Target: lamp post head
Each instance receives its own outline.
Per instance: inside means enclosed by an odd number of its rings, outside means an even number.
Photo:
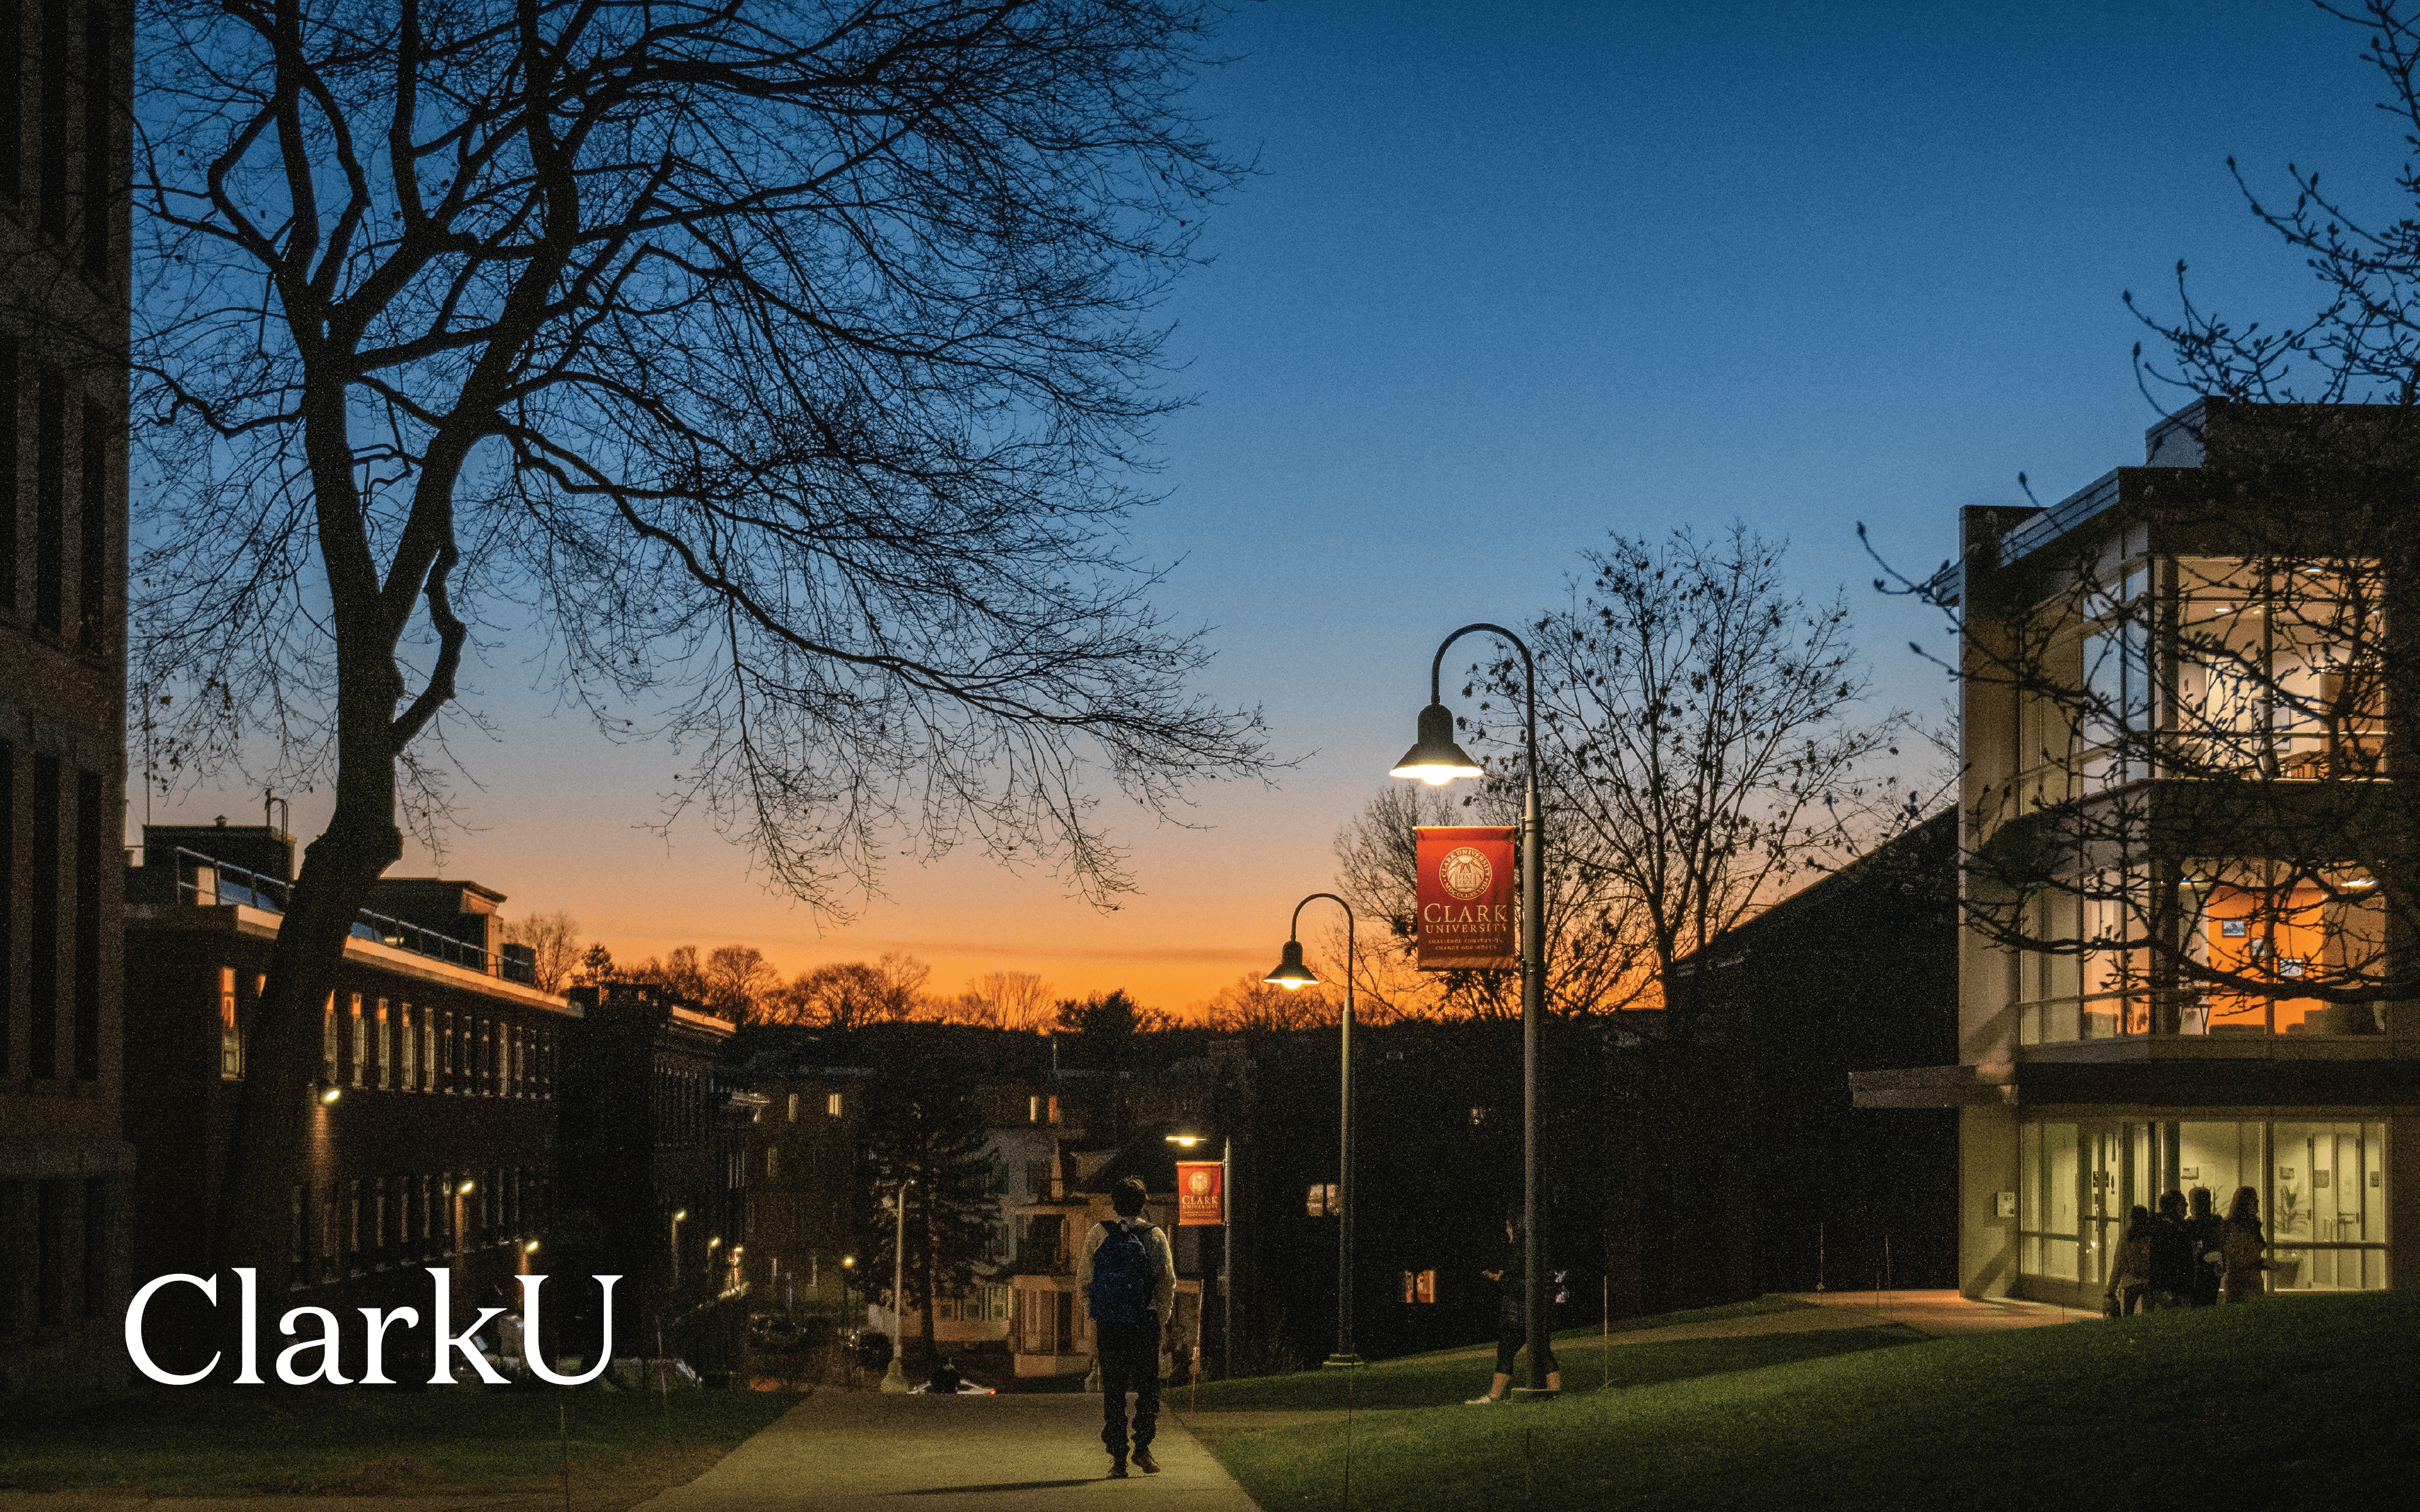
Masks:
[[[1308,985],[1317,985],[1319,980],[1304,963],[1301,947],[1297,939],[1290,939],[1283,947],[1280,964],[1263,980],[1280,985],[1290,992]]]
[[[1432,786],[1440,786],[1458,778],[1483,776],[1484,769],[1468,756],[1452,738],[1452,715],[1442,703],[1430,703],[1420,712],[1418,727],[1419,739],[1390,770],[1389,776],[1420,780]]]
[[[1202,1142],[1205,1136],[1197,1134],[1186,1133],[1172,1133],[1164,1136],[1165,1141],[1187,1149]]]
[[[342,1088],[334,1082],[322,1081],[314,1086],[316,1100],[324,1104],[333,1104],[342,1098]]]

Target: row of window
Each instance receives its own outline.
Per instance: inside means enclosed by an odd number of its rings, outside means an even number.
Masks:
[[[2137,1205],[2156,1211],[2162,1193],[2205,1188],[2214,1211],[2224,1214],[2240,1188],[2254,1189],[2269,1246],[2269,1288],[2274,1291],[2379,1289],[2387,1285],[2385,1124],[2375,1121],[2102,1121],[2022,1123],[2017,1211],[2020,1274],[2104,1285],[2131,1211]]]
[[[541,1099],[552,1097],[559,1036],[551,1027],[518,1025],[503,1019],[458,1012],[356,994],[330,995],[323,1009],[323,1080],[331,1087]],[[238,971],[222,966],[218,981],[222,1077],[238,1080],[243,1075],[247,1014],[240,1011]],[[267,979],[255,973],[248,984],[256,1003]]]
[[[116,199],[113,142],[116,36],[124,0],[0,0],[0,198],[33,210],[27,220],[43,236],[76,257],[87,277],[106,278],[110,266],[110,210]]]
[[[551,1196],[551,1178],[543,1169],[491,1168],[473,1171],[423,1172],[298,1185],[290,1190],[290,1256],[298,1284],[327,1283],[412,1263],[442,1263],[466,1249],[522,1241],[545,1229]]]
[[[844,1115],[844,1095],[837,1090],[826,1095],[823,1101],[826,1116],[838,1119]],[[794,1091],[786,1095],[786,1121],[794,1123],[799,1121],[802,1095]]]
[[[2143,872],[2105,872],[2043,892],[2026,903],[2025,933],[2040,941],[2076,941],[2075,949],[2022,952],[2014,960],[2018,1042],[2031,1044],[2153,1033],[2162,956],[2177,969],[2176,1019],[2158,1031],[2208,1037],[2382,1033],[2382,1011],[2376,1003],[2335,1003],[2308,994],[2314,988],[2355,990],[2381,983],[2386,976],[2386,912],[2373,878],[2358,868],[2289,869],[2251,861],[2194,867],[2180,880],[2158,885]],[[2155,924],[2171,932],[2166,950],[2153,949]]]
[[[2022,649],[2009,673],[2019,685],[2014,767],[2026,801],[2055,804],[2152,775],[2244,774],[2282,779],[2377,777],[2382,772],[2385,674],[2381,581],[2375,563],[2350,561],[2312,564],[2181,557],[2138,562],[2111,585],[2086,584],[2081,609],[2053,605],[2040,641]]]
[[[0,1074],[93,1081],[100,1077],[103,876],[116,857],[100,773],[68,767],[57,755],[36,751],[27,764],[24,821],[21,827],[19,755],[15,744],[0,740]],[[15,938],[20,899],[23,898],[27,965],[20,989]],[[25,1022],[23,1062],[16,1061],[17,1019]]]
[[[109,447],[114,425],[106,407],[72,387],[66,374],[54,364],[26,361],[15,335],[0,333],[0,609],[11,616],[27,615],[37,632],[64,637],[72,625],[79,650],[97,652],[104,649],[110,574],[120,565],[110,542]],[[30,604],[23,597],[21,551],[31,548]],[[25,421],[31,421],[32,489],[25,488]]]

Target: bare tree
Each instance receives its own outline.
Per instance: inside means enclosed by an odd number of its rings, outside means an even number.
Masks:
[[[1342,999],[1341,986],[1331,995],[1326,983],[1291,991],[1249,972],[1213,995],[1207,1006],[1205,1020],[1209,1027],[1224,1032],[1261,1030],[1292,1030],[1336,1026],[1340,1021]],[[1360,1015],[1361,1003],[1357,999],[1357,1021]]]
[[[434,842],[447,812],[445,741],[479,628],[542,635],[559,683],[609,738],[661,735],[682,758],[671,811],[700,803],[791,894],[834,911],[902,839],[927,854],[971,842],[1006,860],[1040,859],[1095,900],[1128,885],[1088,784],[1097,772],[1152,809],[1197,779],[1265,771],[1257,717],[1203,704],[1185,689],[1205,655],[1197,636],[1171,633],[1144,597],[1156,575],[1116,545],[1151,422],[1177,401],[1153,385],[1162,332],[1144,319],[1232,173],[1177,109],[1206,8],[1192,0],[600,0],[574,6],[499,0],[155,0],[141,36],[137,412],[150,422],[138,558],[136,686],[147,689],[158,759],[189,775],[265,763],[281,791],[329,782],[334,814],[308,851],[274,952],[220,1208],[220,1254],[282,1282],[286,1196],[301,1149],[317,1011],[356,909],[403,845],[398,822]]]
[[[886,952],[876,964],[860,962],[830,964],[799,974],[787,986],[768,995],[760,1011],[769,1022],[814,1024],[844,1029],[873,1024],[903,1022],[918,1016],[928,1002],[922,989],[931,971],[928,965],[905,952]]]
[[[672,949],[663,958],[651,957],[637,965],[623,968],[618,974],[619,980],[658,986],[675,996],[695,1003],[705,1003],[709,991],[706,975],[697,948],[690,944]]]
[[[1037,974],[1017,972],[992,972],[971,979],[951,1008],[951,1014],[956,1021],[1001,1028],[1028,1030],[1047,1027],[1051,1022],[1052,1001],[1047,981]]]
[[[1860,763],[1889,751],[1901,717],[1853,722],[1868,679],[1851,656],[1848,611],[1840,599],[1810,605],[1782,584],[1782,548],[1737,525],[1712,541],[1683,529],[1658,544],[1615,536],[1608,548],[1584,552],[1588,575],[1573,583],[1568,602],[1536,623],[1541,763],[1551,807],[1590,841],[1591,860],[1636,906],[1667,1007],[1684,1008],[1687,983],[1670,968],[1744,918],[1755,904],[1838,849],[1842,836],[1831,801],[1852,790]],[[1518,753],[1518,727],[1507,714],[1491,735],[1484,717],[1507,700],[1519,707],[1519,663],[1502,658],[1486,668],[1478,738]]]
[[[745,1023],[758,1015],[758,1008],[765,995],[780,984],[779,975],[756,948],[732,943],[711,950],[703,966],[705,988],[704,1000],[720,1015],[736,1023]]]
[[[1517,764],[1497,763],[1476,791],[1463,795],[1397,782],[1382,789],[1335,837],[1339,889],[1359,916],[1357,1017],[1374,1024],[1399,1017],[1515,1019],[1520,1013],[1520,980],[1517,969],[1423,971],[1417,968],[1417,826],[1516,824],[1521,803]],[[1560,1016],[1581,1016],[1631,1007],[1652,986],[1639,915],[1601,855],[1594,835],[1551,806],[1544,814],[1546,844],[1547,1011]],[[1331,959],[1342,960],[1345,932],[1332,929],[1326,941]]]
[[[535,955],[535,983],[542,992],[558,993],[567,986],[581,961],[579,922],[565,911],[546,914],[535,914],[505,922],[504,933],[505,941],[531,947]]]

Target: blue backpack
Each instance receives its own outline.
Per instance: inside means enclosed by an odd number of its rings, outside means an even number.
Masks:
[[[1090,1317],[1095,1321],[1112,1327],[1136,1327],[1150,1321],[1156,1279],[1152,1250],[1146,1237],[1155,1231],[1150,1224],[1131,1229],[1121,1220],[1105,1226],[1105,1237],[1094,1254],[1089,1303]]]

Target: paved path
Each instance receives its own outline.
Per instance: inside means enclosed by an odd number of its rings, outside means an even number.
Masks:
[[[2098,1319],[2098,1314],[2055,1304],[2005,1298],[1978,1300],[1964,1297],[1953,1289],[1801,1293],[1796,1299],[1859,1320],[1852,1326],[1867,1326],[1879,1319],[1902,1323],[1934,1335],[2042,1326],[2072,1321]]]
[[[1109,1459],[1099,1442],[1100,1399],[1085,1394],[942,1397],[819,1392],[738,1447],[698,1479],[643,1503],[645,1512],[1027,1512],[1031,1509],[1153,1508],[1179,1512],[1257,1512],[1249,1498],[1180,1423],[1164,1409],[1154,1451],[1164,1471],[1122,1481],[1105,1479]]]

